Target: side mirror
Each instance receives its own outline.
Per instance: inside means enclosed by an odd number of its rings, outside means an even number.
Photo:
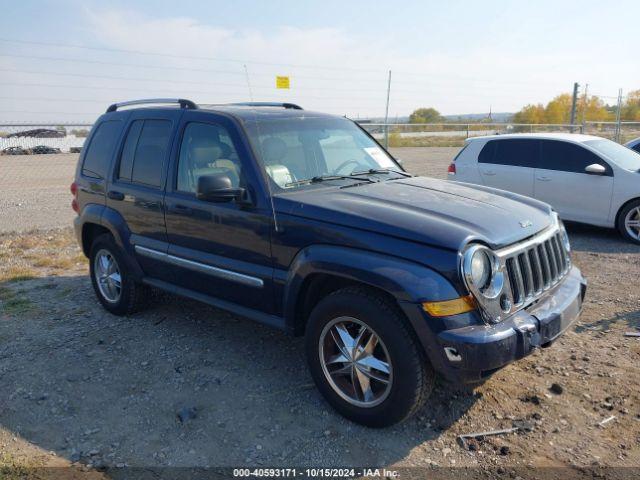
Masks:
[[[226,174],[220,172],[219,174],[203,175],[198,178],[197,186],[196,197],[201,200],[213,202],[228,202],[242,198],[245,192],[244,188],[237,188],[233,187],[230,177]]]
[[[588,165],[585,169],[585,173],[595,175],[603,175],[606,173],[606,169],[603,165],[595,163],[594,164]]]

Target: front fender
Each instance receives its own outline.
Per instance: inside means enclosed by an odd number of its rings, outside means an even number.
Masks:
[[[310,275],[317,274],[328,274],[359,282],[389,292],[399,303],[416,303],[426,301],[448,300],[459,296],[456,290],[446,278],[428,267],[393,256],[350,248],[326,245],[313,245],[304,249],[297,254],[291,265],[287,276],[284,301],[284,313],[287,327],[294,331],[296,324],[296,305],[303,286]]]

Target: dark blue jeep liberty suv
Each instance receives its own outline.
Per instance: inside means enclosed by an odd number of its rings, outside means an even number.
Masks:
[[[305,335],[309,369],[320,391],[334,408],[353,421],[376,427],[391,425],[415,413],[431,392],[436,373],[456,383],[481,382],[501,367],[553,342],[579,316],[587,284],[571,261],[569,240],[561,221],[547,204],[500,190],[412,176],[362,128],[348,119],[304,110],[293,104],[258,103],[200,106],[186,99],[153,99],[114,104],[96,121],[80,157],[72,190],[77,238],[90,262],[91,280],[99,301],[111,314],[128,315],[144,305],[152,288],[196,299],[297,335]]]

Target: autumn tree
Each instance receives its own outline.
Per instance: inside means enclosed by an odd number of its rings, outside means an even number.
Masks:
[[[623,120],[628,121],[640,121],[640,90],[636,90],[629,93],[625,102],[622,107],[621,112],[621,116]]]
[[[567,124],[571,121],[572,94],[565,93],[557,96],[545,106],[541,104],[531,104],[524,107],[514,115],[513,119],[514,123],[537,124],[545,123],[548,124]],[[582,119],[583,114],[586,121],[606,121],[612,119],[612,115],[603,101],[598,96],[590,96],[586,99],[583,95],[577,99],[576,112],[576,122]],[[640,91],[638,91],[638,99],[640,102]]]
[[[535,104],[529,104],[524,107],[518,112],[514,115],[513,119],[514,123],[531,124],[545,123],[545,110],[542,104],[533,105]]]
[[[581,114],[577,117],[582,119],[582,112],[584,112],[584,121],[610,121],[614,119],[614,117],[611,112],[607,109],[607,105],[597,96],[591,96],[586,99],[586,103],[583,95],[578,102],[578,110]]]
[[[570,122],[571,109],[572,105],[572,96],[569,94],[562,94],[557,96],[546,105],[545,110],[545,123],[556,124],[566,124]]]

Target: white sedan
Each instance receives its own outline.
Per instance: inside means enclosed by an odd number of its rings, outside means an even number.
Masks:
[[[563,219],[606,227],[617,228],[624,237],[640,244],[640,154],[633,150],[601,137],[573,134],[550,134],[511,134],[470,138],[449,167],[449,179],[457,181],[484,185],[510,191],[538,199],[551,204]]]

